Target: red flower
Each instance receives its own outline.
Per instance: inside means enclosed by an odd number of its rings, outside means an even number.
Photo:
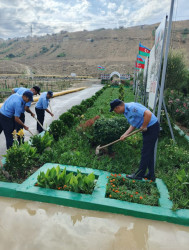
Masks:
[[[130,195],[130,197],[133,197],[133,195]]]

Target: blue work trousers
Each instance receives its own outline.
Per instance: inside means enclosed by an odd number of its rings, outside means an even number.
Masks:
[[[8,150],[12,145],[13,143],[13,136],[12,134],[15,126],[14,117],[10,118],[0,113],[0,135],[3,130],[5,135],[6,141],[6,146]]]
[[[40,109],[36,108],[35,109],[37,116],[38,121],[43,125],[44,121],[45,114],[45,110],[44,109]],[[43,130],[43,129],[37,121],[37,129],[40,134]]]
[[[16,122],[15,123],[15,128],[18,133],[19,131],[19,130],[23,129],[23,126]],[[25,122],[25,114],[23,113],[22,112],[19,118],[24,124]],[[19,144],[21,144],[21,141],[20,136],[17,136],[17,141],[18,139]],[[22,143],[24,143],[24,136],[22,139]]]
[[[155,124],[149,127],[148,127],[146,132],[142,132],[143,136],[143,145],[141,153],[141,159],[139,168],[137,172],[136,171],[137,176],[144,177],[147,169],[148,169],[148,173],[147,176],[152,178],[155,177],[154,168],[154,152],[155,144],[157,140],[159,133],[160,128],[159,127],[159,122],[156,122]]]

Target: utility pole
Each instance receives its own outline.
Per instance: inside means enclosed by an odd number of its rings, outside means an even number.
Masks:
[[[32,24],[31,27],[31,38],[32,36],[32,30],[33,32],[32,28]]]

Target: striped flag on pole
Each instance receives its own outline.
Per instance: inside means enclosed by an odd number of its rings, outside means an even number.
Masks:
[[[145,64],[145,60],[139,55],[137,55],[137,63],[144,64]]]
[[[149,49],[141,44],[140,42],[139,45],[139,55],[146,56],[147,58],[150,54],[150,49]]]
[[[144,66],[146,65],[136,62],[136,67],[135,65],[136,69],[144,69]]]
[[[98,69],[101,70],[105,70],[105,68],[99,65],[98,64]]]

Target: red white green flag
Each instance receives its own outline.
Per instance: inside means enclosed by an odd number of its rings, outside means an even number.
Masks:
[[[144,66],[146,65],[136,62],[136,66],[134,66],[138,69],[144,69]]]
[[[146,56],[147,58],[150,54],[150,49],[149,49],[141,44],[140,42],[139,45],[139,55]]]
[[[137,63],[144,64],[145,64],[145,60],[139,55],[137,55]]]

